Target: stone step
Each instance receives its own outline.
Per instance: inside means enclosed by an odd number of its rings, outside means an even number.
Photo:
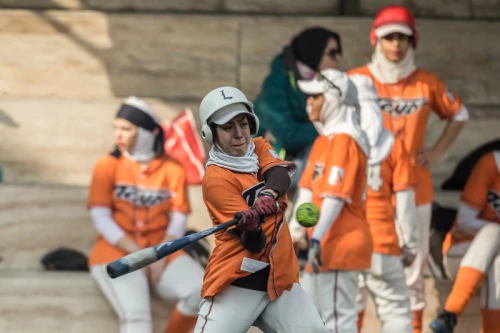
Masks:
[[[10,46],[0,52],[0,69],[4,75],[0,85],[0,92],[3,96],[79,98],[92,99],[137,94],[143,96],[173,99],[177,98],[199,100],[214,87],[225,85],[235,85],[242,88],[252,100],[258,93],[272,59],[296,33],[307,27],[320,25],[336,30],[342,35],[344,50],[342,66],[345,70],[368,62],[372,51],[369,40],[372,18],[363,18],[295,16],[204,15],[194,14],[135,14],[116,12],[80,11],[4,10],[0,11],[1,22],[0,43]],[[496,32],[500,30],[500,22],[490,21],[423,20],[418,21],[421,40],[417,52],[417,64],[435,72],[469,103],[500,105],[500,95],[496,92],[495,80],[500,74],[500,65],[494,60],[500,49]],[[465,37],[468,41],[468,48],[459,47]],[[112,1],[94,1],[103,4]],[[240,1],[240,4],[253,2]]]
[[[79,187],[0,185],[0,228],[2,232],[2,240],[0,244],[0,273],[11,270],[39,271],[43,269],[39,259],[47,253],[60,247],[66,247],[80,251],[85,254],[89,253],[97,236],[86,208],[88,188]],[[192,213],[188,219],[188,227],[201,231],[212,226],[202,199],[200,186],[194,186],[189,189],[190,202],[192,206]],[[208,241],[213,245],[213,237],[209,236]]]
[[[28,272],[11,270],[7,272],[0,271],[0,280],[0,331],[11,333],[51,333],[55,332],[76,333],[93,332],[98,333],[111,332],[118,332],[118,321],[112,309],[100,292],[88,273],[48,272]],[[427,328],[429,321],[434,317],[437,310],[441,308],[450,287],[450,282],[440,282],[435,284],[433,280],[426,280],[428,306],[425,312],[424,332],[430,332]],[[478,331],[480,323],[478,297],[475,296],[460,321],[456,333],[466,333]],[[166,303],[153,294],[152,304],[155,333],[161,333],[173,307],[173,303]],[[380,326],[374,312],[373,304],[370,300],[364,323],[364,332],[380,333]],[[251,328],[248,332],[253,333],[262,332],[255,328]]]

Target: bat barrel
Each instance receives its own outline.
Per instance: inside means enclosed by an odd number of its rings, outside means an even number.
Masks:
[[[108,264],[106,269],[108,274],[111,278],[116,278],[132,272],[145,267],[153,263],[159,259],[156,252],[156,248],[150,247],[129,254],[119,259]]]
[[[119,259],[108,264],[106,268],[108,274],[112,279],[125,275],[134,271],[145,267],[205,237],[212,234],[226,229],[237,224],[239,220],[237,218],[229,221],[212,228],[174,240],[160,244],[156,246],[143,249],[129,254]]]
[[[121,262],[120,260],[116,260],[116,261],[109,263],[106,268],[107,272],[107,273],[110,277],[114,279],[118,277],[122,276],[130,272],[130,266],[126,264]]]

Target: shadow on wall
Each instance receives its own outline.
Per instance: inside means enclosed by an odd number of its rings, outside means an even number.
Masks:
[[[69,95],[79,95],[83,97],[126,96],[133,94],[146,97],[192,100],[201,98],[207,92],[207,87],[236,83],[237,24],[233,19],[228,22],[215,20],[208,17],[196,16],[196,24],[187,25],[185,15],[171,15],[166,18],[160,14],[138,14],[67,11],[61,16],[54,11],[34,11],[38,18],[55,31],[55,35],[63,36],[80,49],[80,54],[63,54],[65,62],[55,66],[65,66],[61,70],[69,74],[76,72],[85,80],[80,86],[88,92],[71,91]],[[74,82],[74,89],[78,89],[78,82]],[[90,55],[93,60],[85,59]],[[82,55],[81,49],[87,54]]]

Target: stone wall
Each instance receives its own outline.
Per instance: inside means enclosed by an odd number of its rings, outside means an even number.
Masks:
[[[122,97],[133,94],[148,98],[164,119],[168,119],[188,105],[196,114],[200,99],[215,86],[238,85],[252,100],[258,93],[262,82],[269,69],[269,63],[295,33],[308,26],[323,25],[339,31],[344,40],[343,70],[364,64],[370,58],[371,48],[367,39],[372,19],[339,17],[161,14],[142,14],[73,10],[8,10],[0,10],[0,44],[9,46],[0,49],[0,95],[0,162],[7,182],[79,184],[87,184],[92,167],[98,157],[107,152],[112,147],[111,120]],[[417,52],[418,64],[435,72],[463,97],[474,118],[441,164],[435,168],[435,174],[444,177],[461,157],[474,147],[498,135],[500,95],[495,84],[500,74],[500,64],[495,60],[500,51],[499,37],[500,23],[487,21],[419,20],[421,39]],[[431,120],[429,146],[437,139],[439,123]],[[76,1],[60,0],[67,6],[77,6]]]
[[[84,9],[104,11],[155,12],[172,12],[232,14],[238,13],[253,14],[263,14],[280,15],[284,14],[313,15],[340,15],[344,13],[357,16],[374,16],[378,10],[389,3],[406,5],[417,17],[434,18],[458,18],[462,19],[495,18],[500,18],[500,0],[421,0],[417,1],[411,0],[316,0],[312,1],[296,0],[207,0],[201,1],[189,0],[53,0],[0,0],[0,7],[7,8],[30,9]],[[349,12],[343,9],[349,5]]]
[[[81,98],[88,99],[105,98],[135,94],[143,96],[171,99],[187,99],[197,102],[215,86],[234,85],[242,88],[250,98],[256,97],[271,60],[298,31],[313,25],[325,26],[341,32],[345,51],[341,67],[346,69],[365,64],[369,59],[372,50],[368,40],[371,18],[313,17],[264,17],[205,15],[103,13],[90,11],[44,11],[2,10],[0,18],[0,44],[10,46],[0,50],[0,70],[3,76],[0,82],[0,92],[4,97],[53,98]],[[419,20],[421,42],[417,50],[417,61],[419,65],[435,72],[469,103],[495,105],[500,104],[500,98],[495,83],[500,74],[500,65],[496,58],[500,51],[499,36],[500,22],[473,21]]]

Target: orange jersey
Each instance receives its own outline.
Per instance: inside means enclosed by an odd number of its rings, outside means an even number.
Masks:
[[[250,275],[250,271],[242,269],[245,260],[250,259],[270,264],[270,273],[268,281],[268,293],[271,300],[281,295],[284,291],[292,288],[293,283],[298,282],[298,276],[299,268],[287,223],[284,217],[284,212],[287,206],[287,199],[285,195],[279,199],[280,210],[277,215],[267,217],[262,225],[266,238],[266,245],[261,252],[256,254],[244,249],[234,227],[225,232],[220,232],[215,235],[215,241],[216,245],[210,257],[205,272],[202,294],[203,298],[213,296],[238,279]],[[291,165],[293,163],[281,160],[268,142],[261,138],[251,139],[255,144],[255,153],[258,157],[259,163],[259,173],[239,173],[211,164],[206,170],[202,184],[203,198],[214,226],[233,219],[235,213],[247,209],[252,206],[259,193],[265,186],[263,175],[270,168],[281,165]]]
[[[169,212],[173,211],[188,214],[190,210],[188,199],[185,170],[175,161],[166,157],[159,157],[152,161],[146,170],[142,171],[139,164],[122,155],[110,154],[100,159],[95,166],[88,201],[88,207],[109,207],[112,211],[113,219],[124,231],[127,236],[143,248],[159,244],[165,235],[169,222]],[[89,256],[89,265],[109,263],[127,254],[116,247],[108,243],[100,234]],[[169,256],[170,261],[175,256]]]
[[[329,137],[323,135],[317,138],[310,153],[306,167],[299,183],[299,187],[310,189],[313,193],[313,202],[320,210],[324,197],[332,196],[344,199],[345,203],[335,222],[327,232],[321,241],[321,247],[323,263],[319,271],[340,270],[349,270],[366,269],[370,267],[373,246],[371,234],[365,216],[363,197],[366,185],[367,156],[352,137],[346,134],[337,134]],[[309,239],[311,239],[314,228],[308,228]],[[307,263],[306,270],[312,272],[311,266]]]
[[[376,80],[366,65],[349,71],[348,74],[360,74],[368,76],[372,79],[378,93],[384,117],[384,126],[402,140],[414,163],[416,155],[418,150],[424,148],[424,139],[429,112],[433,111],[442,119],[452,119],[463,107],[463,103],[459,97],[449,92],[446,86],[437,76],[430,72],[418,68],[414,73],[395,84],[383,84]],[[416,200],[417,205],[429,203],[433,201],[433,188],[430,169],[416,166],[415,170],[417,179]]]
[[[500,224],[500,151],[494,151],[486,154],[478,161],[468,179],[461,196],[460,201],[479,211],[478,218]],[[450,231],[443,244],[443,253],[446,253],[451,246],[464,241],[471,241],[471,239],[467,240],[458,240],[453,238]]]
[[[374,252],[390,255],[400,255],[399,241],[394,220],[395,215],[393,201],[394,192],[410,189],[416,186],[414,171],[414,167],[407,152],[401,140],[396,138],[390,154],[380,163],[368,166],[367,181],[366,215],[374,243]]]

